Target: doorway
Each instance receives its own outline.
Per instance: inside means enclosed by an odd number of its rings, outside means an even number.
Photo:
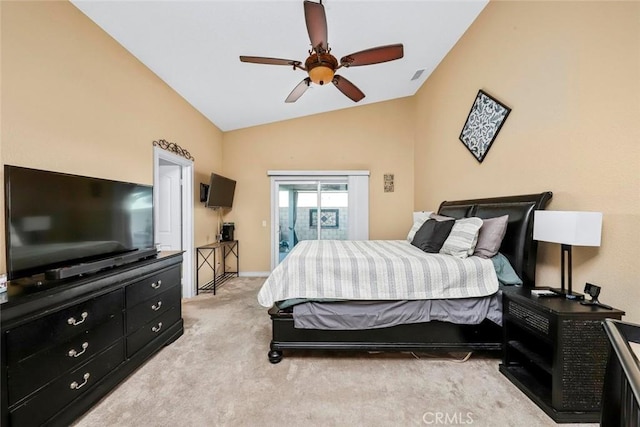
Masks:
[[[182,286],[182,298],[189,298],[195,296],[195,289],[193,279],[193,201],[191,196],[193,192],[193,162],[162,149],[154,146],[154,186],[153,190],[154,200],[155,241],[161,250],[183,251]]]
[[[301,240],[368,240],[368,171],[268,171],[272,181],[272,202],[271,217],[272,221],[271,260],[272,269],[283,260]]]
[[[339,179],[331,182],[321,181],[287,182],[278,183],[278,206],[276,210],[278,229],[278,262],[282,261],[298,242],[305,240],[348,240],[348,184]]]
[[[159,171],[159,177],[158,218],[157,226],[158,232],[158,238],[157,242],[160,250],[182,250],[183,246],[182,241],[182,211],[181,207],[182,203],[182,169],[179,165],[160,158]]]

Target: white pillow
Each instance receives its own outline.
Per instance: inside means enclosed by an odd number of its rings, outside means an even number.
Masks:
[[[416,233],[433,212],[431,211],[418,211],[413,213],[413,219],[414,223],[409,232],[407,236],[407,240],[410,244]]]
[[[479,231],[483,223],[481,219],[476,217],[457,219],[450,233],[439,252],[439,253],[451,255],[463,259],[473,254],[477,243]]]

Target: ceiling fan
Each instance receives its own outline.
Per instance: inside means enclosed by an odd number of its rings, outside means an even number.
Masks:
[[[395,44],[375,47],[347,55],[341,58],[339,63],[332,54],[328,44],[326,15],[322,0],[318,3],[304,0],[304,11],[307,29],[311,43],[311,48],[303,66],[301,61],[286,59],[251,56],[240,56],[240,61],[251,63],[274,65],[285,65],[292,66],[294,70],[299,69],[307,72],[308,76],[299,83],[286,98],[285,102],[290,103],[297,101],[304,93],[312,83],[323,85],[331,82],[345,95],[356,103],[366,96],[363,92],[347,79],[334,73],[340,68],[347,67],[369,65],[396,60],[403,57],[403,44]]]

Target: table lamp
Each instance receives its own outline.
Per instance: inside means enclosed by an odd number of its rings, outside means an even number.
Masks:
[[[534,212],[534,225],[533,236],[534,240],[561,244],[561,289],[550,289],[568,299],[582,300],[584,295],[572,292],[572,246],[600,246],[601,241],[602,213],[598,212],[554,211],[539,210]],[[565,289],[565,275],[567,285]]]

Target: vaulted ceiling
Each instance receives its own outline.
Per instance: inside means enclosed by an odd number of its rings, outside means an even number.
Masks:
[[[227,131],[319,113],[404,97],[413,95],[452,48],[486,5],[489,0],[443,0],[381,1],[323,0],[327,22],[329,47],[336,58],[376,46],[400,43],[404,44],[404,58],[394,61],[359,67],[343,68],[337,71],[364,92],[365,98],[355,103],[330,84],[322,86],[312,84],[302,97],[292,104],[283,102],[289,93],[307,76],[306,72],[289,66],[253,64],[240,62],[239,56],[244,55],[290,59],[304,62],[311,47],[306,25],[302,0],[258,1],[113,1],[94,1],[72,0],[72,3],[223,131]]]

